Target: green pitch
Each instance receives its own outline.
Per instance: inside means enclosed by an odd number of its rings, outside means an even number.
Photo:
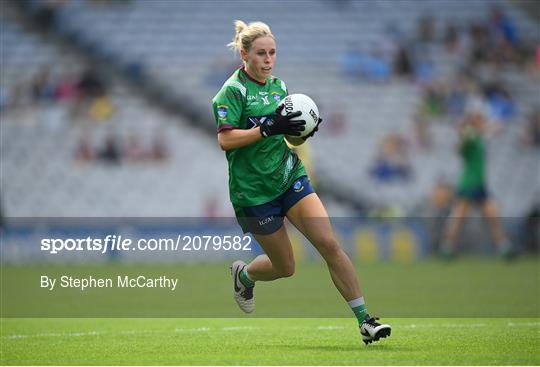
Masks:
[[[364,286],[368,309],[393,326],[392,337],[367,346],[361,342],[355,319],[333,286],[324,265],[316,262],[298,264],[296,276],[274,282],[257,284],[257,309],[253,316],[242,315],[234,303],[226,264],[189,264],[136,265],[116,264],[73,266],[2,266],[2,314],[19,312],[31,314],[41,309],[46,313],[93,311],[97,315],[107,315],[109,311],[153,315],[162,314],[177,317],[161,318],[3,318],[0,322],[0,364],[79,365],[145,365],[149,364],[196,365],[458,365],[540,365],[540,270],[538,258],[527,258],[508,263],[493,259],[463,259],[449,263],[432,260],[409,264],[389,263],[357,264],[359,276]],[[59,274],[116,274],[178,274],[181,284],[178,292],[129,290],[123,293],[117,289],[79,293],[67,290],[55,293],[31,289],[29,284],[37,281],[43,272]]]
[[[2,322],[2,364],[109,365],[159,365],[163,364],[184,365],[376,365],[384,364],[397,365],[539,365],[540,325],[539,319],[387,319],[393,326],[392,337],[366,347],[360,340],[354,320],[342,319],[282,319],[9,319]]]

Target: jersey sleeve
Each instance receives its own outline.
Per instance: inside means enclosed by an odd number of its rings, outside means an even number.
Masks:
[[[217,126],[217,131],[218,133],[224,130],[238,128],[240,125],[240,120],[244,104],[244,94],[241,89],[235,86],[225,85],[220,91],[213,100],[213,110]]]
[[[287,87],[284,81],[281,80],[275,77],[273,79],[274,84],[275,84],[280,87],[283,92],[284,92],[285,96],[289,95]]]

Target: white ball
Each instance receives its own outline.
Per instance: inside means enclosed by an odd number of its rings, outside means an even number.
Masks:
[[[280,104],[284,104],[284,108],[281,113],[284,115],[298,111],[302,113],[301,115],[292,119],[291,121],[302,120],[306,121],[305,130],[301,132],[300,138],[309,135],[317,125],[320,116],[318,108],[314,101],[306,95],[302,94],[292,94],[285,97],[285,98]],[[292,138],[299,138],[295,136],[289,136]]]

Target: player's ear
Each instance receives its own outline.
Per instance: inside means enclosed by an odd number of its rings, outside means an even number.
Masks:
[[[247,53],[242,47],[240,50],[240,54],[242,61],[246,62],[247,60]]]

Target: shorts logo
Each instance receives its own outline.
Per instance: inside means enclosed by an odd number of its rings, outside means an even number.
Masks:
[[[261,225],[261,226],[269,223],[273,221],[274,220],[274,216],[270,216],[270,217],[265,218],[261,220],[259,220],[259,225]]]
[[[298,193],[299,192],[301,192],[304,188],[304,187],[300,181],[296,181],[293,187],[294,191]]]
[[[278,102],[280,102],[281,101],[281,97],[279,93],[273,92],[271,93],[274,99]]]
[[[228,110],[228,106],[224,105],[219,105],[217,109],[217,113],[219,117],[219,118],[223,119],[227,116]]]

